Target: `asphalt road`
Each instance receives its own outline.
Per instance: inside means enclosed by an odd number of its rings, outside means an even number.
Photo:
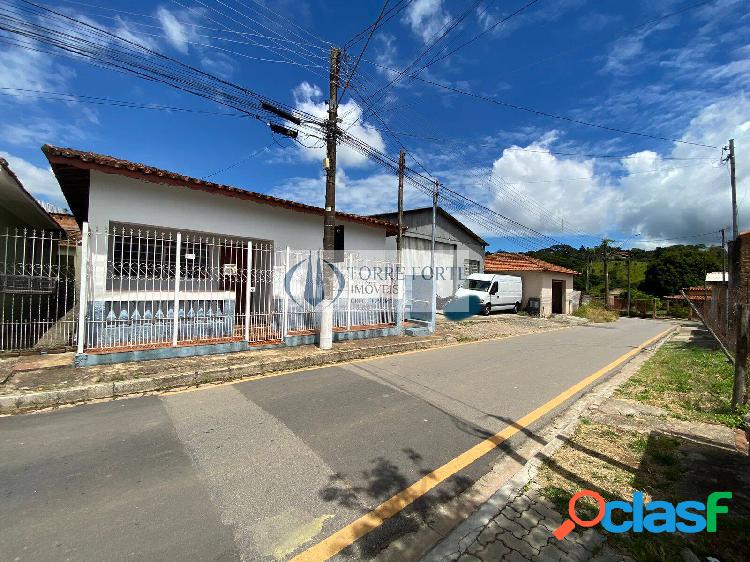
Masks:
[[[284,560],[318,542],[430,472],[668,327],[659,321],[623,319],[615,324],[588,326],[381,358],[205,389],[80,406],[51,412],[0,418],[0,560]],[[435,504],[454,496],[488,471],[500,451],[484,456],[340,554],[338,558],[370,558],[399,535],[413,530]],[[532,431],[509,442],[510,448],[522,438],[535,438]]]

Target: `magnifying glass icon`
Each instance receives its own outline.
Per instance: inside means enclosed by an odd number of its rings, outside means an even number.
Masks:
[[[577,525],[583,527],[592,527],[600,523],[605,514],[606,508],[605,501],[600,494],[591,490],[582,490],[571,497],[568,510],[569,518],[564,521],[553,533],[553,534],[559,541],[566,537]],[[583,497],[591,497],[597,502],[599,509],[598,513],[594,519],[590,520],[582,520],[577,514],[575,510],[576,502]]]

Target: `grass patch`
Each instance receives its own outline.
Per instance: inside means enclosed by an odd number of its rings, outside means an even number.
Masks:
[[[592,302],[581,306],[575,311],[573,315],[578,317],[585,318],[595,323],[613,322],[618,320],[619,314],[615,311],[608,310],[601,304],[594,302]]]
[[[542,466],[537,478],[542,493],[555,507],[558,512],[567,516],[569,499],[583,488],[597,491],[607,500],[632,501],[633,491],[642,491],[646,501],[663,500],[674,503],[689,499],[702,499],[710,490],[686,489],[681,480],[687,477],[687,469],[680,454],[681,440],[654,432],[646,434],[591,422],[579,426],[569,442]],[[640,562],[670,562],[681,559],[681,551],[686,545],[703,560],[712,555],[722,561],[737,562],[747,559],[745,555],[750,545],[750,519],[730,508],[732,516],[721,518],[718,532],[687,535],[676,533],[637,533],[609,534],[600,527],[595,528],[606,534],[609,545]],[[575,505],[577,513],[584,519],[592,519],[596,514],[596,506],[585,497]],[[618,524],[622,521],[623,513],[612,516]]]
[[[735,428],[742,425],[747,408],[733,412],[731,408],[733,369],[721,351],[684,343],[666,343],[615,393],[617,397],[630,399],[660,407],[668,411],[674,417],[685,420],[706,422],[724,425]]]
[[[679,440],[658,434],[646,435],[631,431],[619,430],[597,423],[589,423],[579,427],[567,445],[543,465],[538,478],[544,496],[552,502],[560,513],[567,514],[568,503],[573,494],[584,488],[598,491],[607,501],[619,499],[632,502],[632,494],[635,489],[644,492],[646,502],[654,499],[676,501],[676,486],[683,469],[678,456]],[[671,561],[680,559],[680,551],[684,544],[679,537],[669,534],[647,534],[628,533],[608,536],[608,543],[639,561]],[[592,519],[596,514],[596,506],[585,498],[577,503],[577,512],[583,519]]]

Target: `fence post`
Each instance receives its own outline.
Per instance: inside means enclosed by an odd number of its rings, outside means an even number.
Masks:
[[[750,305],[738,303],[736,305],[736,325],[735,330],[736,334],[735,349],[734,374],[732,404],[732,409],[736,410],[737,406],[746,402],[746,378],[748,347],[748,325],[750,322]]]
[[[350,331],[351,329],[351,286],[353,282],[353,254],[349,254],[348,259],[348,272],[347,295],[347,330]]]
[[[248,240],[247,247],[246,272],[245,303],[245,316],[244,335],[245,341],[250,342],[250,315],[251,293],[254,288],[252,284],[252,271],[253,267],[252,250],[252,242]]]
[[[655,319],[656,319],[657,315],[657,300],[655,297],[653,300],[653,309],[652,318]]]
[[[181,232],[177,232],[176,238],[175,269],[174,304],[173,302],[174,313],[172,341],[172,346],[176,348],[178,341],[179,317],[179,297],[181,277],[181,243],[182,239]]]
[[[286,284],[286,280],[289,270],[290,254],[290,250],[289,246],[286,246],[283,282],[283,307],[282,330],[282,339],[285,340],[288,334],[288,289]]]
[[[79,297],[78,337],[77,344],[77,354],[82,354],[84,351],[84,346],[86,327],[87,299],[88,269],[89,225],[87,221],[82,223],[81,238],[80,280]]]

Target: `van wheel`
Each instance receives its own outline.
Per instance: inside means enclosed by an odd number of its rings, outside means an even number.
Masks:
[[[481,314],[484,316],[489,316],[491,312],[491,305],[492,304],[488,303],[484,305],[481,310]]]
[[[515,303],[513,309],[513,313],[517,314],[519,312],[520,308],[520,303],[516,302],[518,303]]]

